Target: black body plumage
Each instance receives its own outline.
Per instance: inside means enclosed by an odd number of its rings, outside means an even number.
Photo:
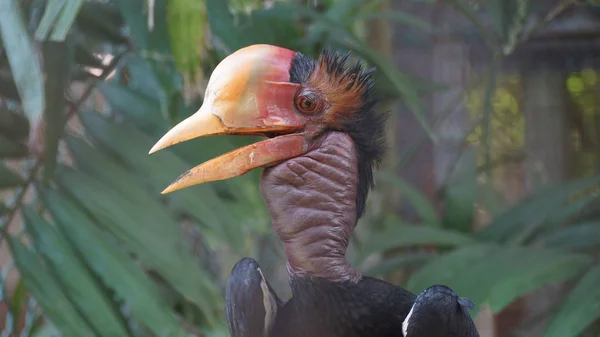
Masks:
[[[265,337],[265,326],[273,324],[269,337],[396,337],[402,335],[402,324],[417,296],[401,288],[380,280],[365,276],[357,283],[334,283],[327,280],[314,278],[296,278],[291,280],[293,297],[283,305],[271,288],[265,293],[264,286],[269,284],[264,279],[257,262],[249,258],[244,258],[235,265],[227,282],[226,309],[228,326],[232,337]],[[269,318],[266,314],[274,298],[277,305],[277,313]]]

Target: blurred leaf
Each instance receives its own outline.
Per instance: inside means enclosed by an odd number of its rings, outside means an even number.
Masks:
[[[46,40],[55,22],[60,15],[63,8],[66,2],[65,0],[48,0],[41,20],[36,30],[34,35],[36,40],[42,41]]]
[[[595,222],[588,222],[566,227],[548,235],[540,240],[539,242],[550,248],[569,251],[574,251],[583,250],[596,247],[600,245],[600,221]]]
[[[171,0],[167,2],[167,19],[172,50],[175,61],[177,65],[177,69],[189,76],[190,78],[195,79],[197,74],[202,72],[202,60],[200,55],[202,51],[205,34],[205,29],[207,21],[206,14],[206,10],[203,2],[192,1],[188,0]]]
[[[135,43],[137,49],[162,53],[170,53],[170,48],[169,35],[166,20],[166,2],[163,0],[155,0],[153,3],[154,7],[152,12],[148,11],[147,1],[143,0],[115,0],[114,2],[119,10],[126,23],[129,28],[132,39]],[[150,30],[147,22],[149,22],[148,15],[153,14],[152,20],[156,23]]]
[[[10,299],[10,312],[15,320],[18,320],[26,309],[28,297],[29,295],[24,282],[23,279],[19,279],[15,287],[12,295]]]
[[[379,263],[369,268],[363,272],[365,275],[376,276],[384,276],[397,271],[405,267],[411,267],[415,265],[419,265],[428,261],[435,257],[435,254],[429,253],[412,253],[409,254],[387,258]]]
[[[57,174],[57,183],[71,194],[85,207],[90,211],[99,222],[121,241],[150,268],[155,270],[177,289],[181,294],[194,303],[206,314],[209,321],[214,319],[211,304],[217,292],[215,285],[211,283],[209,277],[195,262],[181,236],[180,227],[163,206],[147,192],[137,188],[130,182],[118,182],[129,187],[130,193],[124,194],[78,171],[63,167],[61,172]]]
[[[0,158],[19,158],[27,156],[28,152],[28,148],[25,144],[19,143],[14,142],[8,139],[1,134],[0,135]]]
[[[547,327],[544,337],[573,337],[578,336],[590,325],[600,317],[600,288],[600,266],[596,266],[588,271],[585,275],[568,295]]]
[[[568,255],[561,252],[531,248],[515,247],[503,247],[495,246],[476,246],[463,248],[442,256],[427,264],[411,277],[407,286],[411,289],[417,291],[431,284],[439,283],[447,285],[477,303],[489,302],[491,308],[495,313],[499,312],[517,298],[533,290],[545,285],[569,279],[589,266],[591,260],[588,256]]]
[[[142,189],[145,183],[143,177],[138,176],[132,172],[127,170],[115,160],[92,146],[83,139],[79,137],[71,135],[66,135],[65,140],[71,154],[72,153],[76,168],[82,172],[98,180],[104,184],[114,189],[128,197],[134,197],[140,193],[147,193],[147,189]],[[153,199],[150,203],[154,204],[156,203]]]
[[[97,273],[108,286],[112,288],[123,298],[127,301],[130,306],[132,315],[136,320],[148,327],[158,336],[183,336],[184,332],[166,305],[160,298],[156,287],[145,274],[142,269],[129,258],[125,253],[108,243],[109,239],[103,231],[98,230],[88,217],[72,203],[55,191],[45,189],[42,194],[46,203],[62,232],[88,262],[90,267]],[[177,262],[175,259],[170,262]]]
[[[381,183],[388,184],[396,188],[400,193],[402,198],[407,200],[414,208],[422,220],[425,225],[436,227],[441,227],[437,214],[431,203],[427,199],[420,191],[411,185],[404,179],[396,175],[384,171],[376,172],[376,177]]]
[[[435,27],[428,22],[408,12],[400,11],[387,11],[385,12],[371,12],[357,15],[353,17],[354,20],[358,20],[362,21],[373,20],[389,19],[399,23],[401,23],[421,29],[429,33],[433,33],[435,31]]]
[[[76,309],[65,296],[55,279],[51,275],[47,269],[37,258],[34,253],[28,249],[17,239],[10,235],[6,238],[9,245],[16,265],[25,284],[42,308],[45,314],[59,329],[63,333],[67,336],[90,337],[96,336],[92,331],[88,324],[82,318]]]
[[[455,168],[449,184],[444,191],[444,209],[442,221],[443,227],[457,230],[466,233],[471,232],[472,228],[478,187],[475,170],[477,165],[477,151],[474,149],[469,149],[462,154]]]
[[[189,169],[191,165],[183,161],[168,149],[152,155],[147,155],[149,150],[155,141],[133,129],[129,129],[109,123],[98,114],[90,112],[83,112],[80,116],[87,133],[104,148],[121,161],[130,169],[146,179],[147,183],[154,189],[157,197],[164,188],[177,177]],[[240,222],[214,191],[212,184],[203,184],[169,194],[168,198],[172,207],[192,216],[217,234],[220,242],[227,242],[233,249],[241,250],[243,239],[239,234]],[[215,148],[201,147],[208,153],[212,153]]]
[[[243,36],[237,34],[235,29],[231,28],[236,26],[234,20],[234,16],[230,13],[228,5],[229,0],[206,0],[207,17],[209,22],[212,37],[217,40],[216,46],[224,54],[230,54],[244,46],[247,45],[243,40]],[[249,30],[248,33],[253,34]]]
[[[494,285],[489,296],[488,302],[492,311],[497,314],[501,312],[515,300],[528,293],[544,286],[568,280],[586,270],[590,265],[592,261],[588,256],[567,255],[561,252],[547,251],[535,251],[530,249],[524,254],[516,254],[512,264],[508,261],[504,265],[506,270],[503,274],[500,265],[493,269],[499,271],[497,275],[498,282]],[[477,278],[477,271],[473,270],[472,278]],[[490,269],[494,266],[490,262],[485,269]],[[527,274],[527,278],[522,276]],[[473,286],[481,286],[479,284]]]
[[[600,194],[592,193],[591,194],[580,197],[575,200],[568,203],[563,207],[552,210],[549,213],[541,228],[532,230],[525,234],[526,238],[525,241],[528,243],[537,238],[545,236],[554,231],[561,226],[573,220],[577,220],[582,214],[588,206],[592,205],[594,201],[600,200]]]
[[[76,17],[80,9],[83,4],[84,0],[69,0],[69,5],[63,8],[60,15],[56,21],[51,33],[49,39],[53,41],[64,41],[68,32],[73,24]]]
[[[141,56],[134,54],[130,54],[126,57],[127,69],[130,75],[127,88],[124,88],[133,94],[140,94],[146,102],[149,98],[151,103],[156,105],[160,103],[157,97],[162,91],[161,85],[158,79],[154,73],[151,64]],[[122,88],[122,86],[117,86],[115,82],[106,82],[107,85],[111,85],[113,89]],[[160,115],[160,109],[155,106],[152,108],[153,114]],[[119,107],[119,101],[117,99],[115,108]],[[160,122],[164,124],[164,119]],[[136,112],[135,115],[141,112]]]
[[[373,231],[365,241],[362,246],[361,253],[365,256],[372,253],[381,252],[395,248],[415,246],[425,244],[440,246],[457,246],[464,245],[474,242],[471,238],[461,233],[443,229],[419,225],[406,225],[402,224],[395,217],[391,216],[386,222],[385,230],[377,231]]]
[[[44,85],[43,78],[37,56],[38,54],[28,33],[20,8],[20,2],[16,0],[0,1],[0,34],[11,68],[12,72],[25,112],[31,121],[37,121],[45,109]]]
[[[17,173],[13,171],[8,168],[0,161],[0,188],[11,188],[19,186],[24,183],[24,179]]]
[[[142,53],[150,65],[154,74],[160,85],[161,90],[157,93],[161,114],[165,120],[168,120],[168,109],[171,96],[181,88],[181,79],[180,75],[176,70],[172,53],[166,17],[166,1],[162,0],[153,0],[153,11],[148,10],[146,0],[117,0],[115,2],[127,24],[130,29],[132,39],[135,43],[137,51]],[[150,20],[154,22],[152,29],[149,29],[148,24]],[[147,17],[152,14],[151,18]]]
[[[70,68],[72,64],[73,54],[68,43],[62,42],[57,42],[47,41],[43,43],[44,66],[46,74],[46,85],[45,85],[47,101],[44,117],[45,123],[45,134],[44,175],[44,179],[48,180],[53,174],[55,169],[59,144],[66,122],[65,107],[66,107],[65,92],[69,84],[69,80]]]
[[[25,116],[12,111],[8,109],[4,109],[0,107],[0,133],[6,137],[13,140],[18,141],[23,141],[27,139],[29,135],[29,126],[30,128],[29,120]]]
[[[124,115],[138,127],[142,130],[152,135],[159,134],[166,132],[166,126],[161,115],[159,102],[154,98],[146,95],[142,93],[123,86],[115,82],[103,82],[98,87],[111,105],[115,109]]]
[[[493,244],[483,244],[477,243],[472,245],[461,247],[449,253],[440,256],[432,260],[412,275],[406,285],[406,289],[415,292],[419,292],[433,284],[444,284],[453,287],[451,283],[454,278],[467,272],[478,262],[485,261],[495,253],[502,252],[501,247]],[[456,289],[457,293],[462,293]]]
[[[30,206],[23,209],[24,218],[27,225],[26,230],[32,240],[37,252],[46,257],[48,264],[52,266],[54,274],[68,291],[66,295],[79,309],[87,322],[93,327],[98,334],[106,334],[112,336],[129,336],[123,321],[117,313],[113,311],[113,305],[99,289],[99,285],[83,263],[67,241]]]
[[[495,218],[487,227],[476,233],[479,237],[486,240],[503,241],[509,240],[517,235],[522,231],[524,227],[531,226],[530,231],[539,227],[550,212],[554,211],[561,207],[575,194],[584,190],[597,186],[600,182],[600,175],[590,177],[549,185],[542,188],[537,191],[532,195]]]

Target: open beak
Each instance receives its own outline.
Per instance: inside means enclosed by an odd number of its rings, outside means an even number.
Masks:
[[[187,187],[207,182],[226,179],[242,175],[256,168],[268,166],[304,154],[307,150],[303,135],[299,133],[305,125],[305,117],[297,113],[294,107],[294,98],[301,86],[290,82],[289,68],[296,53],[288,49],[267,45],[253,45],[239,50],[225,58],[215,69],[209,80],[203,103],[198,111],[168,131],[151,149],[152,153],[181,142],[208,135],[263,135],[271,138],[235,150],[201,164],[183,174],[162,192],[164,194]]]

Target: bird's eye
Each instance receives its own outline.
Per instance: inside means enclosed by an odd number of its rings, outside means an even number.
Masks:
[[[299,110],[304,113],[313,113],[318,112],[320,107],[320,103],[319,98],[315,95],[311,93],[304,93],[297,96],[296,101],[296,105]]]

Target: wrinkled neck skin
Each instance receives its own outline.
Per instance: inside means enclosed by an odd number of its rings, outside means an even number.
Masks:
[[[308,154],[281,163],[264,171],[261,180],[260,189],[272,218],[272,226],[283,243],[288,265],[288,272],[291,279],[299,277],[319,277],[334,282],[358,282],[362,275],[350,266],[345,257],[351,234],[356,222],[356,197],[358,181],[358,163],[356,150],[353,142],[348,135],[336,132],[328,133]]]

